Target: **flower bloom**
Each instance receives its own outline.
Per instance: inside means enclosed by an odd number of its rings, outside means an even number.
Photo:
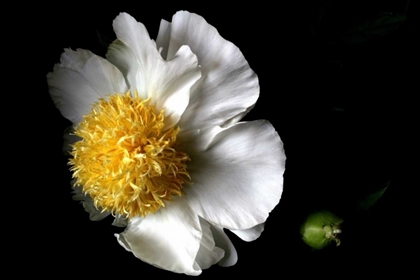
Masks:
[[[123,233],[115,235],[120,245],[143,261],[165,270],[199,276],[201,271],[217,263],[223,266],[236,264],[237,254],[224,229],[230,230],[245,241],[252,241],[259,237],[269,214],[278,203],[282,194],[285,156],[281,139],[268,121],[240,122],[241,118],[253,107],[259,95],[258,79],[237,47],[220,36],[216,29],[199,16],[182,10],[174,15],[171,23],[162,19],[157,40],[151,40],[144,25],[125,13],[118,15],[112,24],[117,38],[109,47],[105,59],[86,50],[65,50],[60,61],[47,76],[51,96],[62,115],[73,123],[73,134],[65,136],[65,143],[71,144],[70,164],[74,180],[75,200],[81,200],[92,220],[99,220],[111,214],[115,217],[114,225],[126,227]]]

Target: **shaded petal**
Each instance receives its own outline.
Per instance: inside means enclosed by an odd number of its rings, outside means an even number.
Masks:
[[[222,127],[227,120],[236,120],[236,116],[246,112],[257,100],[259,95],[259,85],[257,75],[252,71],[242,53],[235,45],[221,37],[216,29],[210,25],[200,16],[182,10],[174,15],[170,28],[170,38],[167,58],[171,59],[183,45],[188,45],[198,58],[202,73],[202,77],[191,92],[190,102],[181,119],[180,126],[184,129],[201,129],[218,125]],[[159,40],[164,49],[166,43],[166,39],[169,28],[165,22],[161,27]]]
[[[225,267],[232,266],[236,264],[238,257],[237,252],[234,246],[229,238],[221,227],[215,225],[211,225],[211,228],[215,242],[217,246],[224,250],[225,253],[223,258],[219,261],[218,265]]]
[[[136,73],[134,81],[129,81],[130,85],[136,84],[136,88],[142,98],[151,97],[151,102],[155,105],[158,110],[164,109],[166,118],[165,122],[168,127],[177,123],[187,106],[189,101],[190,89],[201,76],[200,68],[198,67],[197,58],[191,51],[188,46],[179,47],[176,53],[172,56],[170,61],[165,61],[158,52],[155,42],[151,40],[147,31],[143,24],[138,22],[132,17],[122,12],[114,21],[114,30],[119,41],[123,43],[123,47],[120,43],[114,45],[108,57],[113,61],[120,61],[119,67],[126,73]]]
[[[167,55],[169,46],[171,27],[171,23],[167,21],[162,19],[160,25],[158,35],[156,41],[156,43],[157,47],[161,54],[162,58],[167,59]]]
[[[71,157],[72,145],[78,141],[80,141],[82,138],[76,135],[74,135],[74,128],[72,125],[65,130],[63,137],[63,145],[62,150],[65,155],[69,157]]]
[[[202,269],[206,269],[215,264],[219,262],[224,256],[224,250],[216,246],[211,229],[210,228],[210,224],[204,220],[200,218],[200,223],[202,231],[202,238],[200,243],[200,247],[195,260],[198,266]]]
[[[116,93],[123,93],[127,91],[127,87],[122,74],[116,67],[106,60],[86,50],[79,49],[75,51],[66,48],[65,51],[61,56],[60,63],[56,64],[52,72],[48,73],[47,78],[50,93],[53,100],[63,116],[70,120],[75,124],[79,123],[84,115],[90,113],[92,106],[99,98]]]
[[[150,83],[148,89],[151,94],[152,100],[155,100],[155,104],[158,109],[165,109],[165,124],[169,127],[178,123],[189,102],[190,92],[191,88],[201,76],[200,68],[198,66],[196,56],[193,54],[188,46],[182,46],[179,50],[174,58],[167,62],[158,63],[153,73],[157,73],[155,77],[151,77]]]
[[[243,112],[233,117],[225,122],[221,127],[226,128],[231,126],[235,124],[241,120],[244,116],[254,108],[255,104],[249,107]]]
[[[264,223],[262,223],[251,228],[242,230],[231,230],[231,231],[243,240],[248,242],[253,241],[260,237],[261,234],[264,230]]]
[[[244,123],[239,123],[228,128],[216,128],[208,133],[197,134],[197,138],[185,144],[184,148],[191,158],[188,168],[193,184],[185,190],[185,196],[196,213],[211,223],[229,229],[248,229],[265,222],[270,212],[279,202],[283,188],[283,175],[285,168],[285,156],[281,139],[271,124],[266,121],[255,121]],[[207,142],[207,138],[211,139],[211,143]],[[203,146],[202,142],[208,143]],[[213,135],[208,136],[214,131]]]
[[[116,214],[115,218],[112,224],[113,226],[120,227],[126,227],[128,225],[129,219],[124,215]]]
[[[117,39],[110,44],[107,51],[106,55],[106,59],[118,68],[122,73],[129,88],[131,92],[135,92],[144,82],[143,74],[140,70],[140,66],[132,50],[122,42]],[[142,94],[143,90],[138,93]],[[144,95],[141,97],[146,98]]]
[[[155,43],[151,40],[146,28],[143,24],[138,22],[131,16],[125,13],[121,13],[113,20],[113,27],[118,39],[109,49],[111,53],[107,54],[107,58],[114,63],[120,63],[117,66],[124,71],[135,73],[133,77],[135,78],[129,81],[132,91],[137,90],[142,98],[147,98],[147,84],[148,66],[155,63],[159,56]]]
[[[199,249],[202,235],[199,218],[183,200],[182,196],[172,203],[167,203],[166,207],[161,209],[154,214],[150,214],[143,219],[137,218],[132,219],[123,233],[115,235],[119,243],[126,249],[143,261],[163,269],[179,273],[184,273],[190,275],[198,275],[202,272],[195,263],[195,258]]]
[[[82,187],[73,187],[73,200],[78,201],[80,201],[83,206],[85,211],[88,212],[90,220],[95,221],[99,221],[110,215],[110,212],[106,211],[103,212],[95,207],[93,200],[90,196],[83,193],[82,191]],[[72,185],[74,184],[75,180],[72,180]]]

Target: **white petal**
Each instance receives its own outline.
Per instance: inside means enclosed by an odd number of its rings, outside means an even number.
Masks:
[[[62,54],[60,63],[55,65],[54,70],[47,75],[47,79],[51,96],[62,115],[71,121],[75,124],[79,123],[84,115],[89,113],[93,104],[100,98],[110,94],[127,92],[127,88],[122,74],[116,67],[106,60],[86,50],[81,50],[73,51],[65,48],[65,52]]]
[[[106,54],[106,59],[118,68],[122,73],[131,92],[134,92],[138,89],[143,86],[144,82],[143,74],[140,70],[140,66],[132,50],[122,42],[117,39],[109,45],[108,50]],[[140,95],[144,91],[139,91]],[[141,97],[146,98],[143,94]]]
[[[174,58],[166,63],[162,61],[156,65],[156,67],[153,72],[157,74],[149,80],[149,85],[148,89],[151,94],[152,100],[155,100],[155,104],[158,109],[161,108],[165,110],[165,124],[168,126],[176,125],[187,107],[189,100],[191,88],[202,75],[198,66],[196,57],[187,46],[183,46],[178,51]]]
[[[236,264],[238,257],[237,252],[234,246],[229,238],[223,230],[224,229],[215,225],[211,225],[211,228],[215,242],[217,246],[224,250],[225,253],[223,258],[219,261],[218,265],[225,267],[232,266]]]
[[[82,187],[73,187],[73,200],[78,201],[80,201],[83,206],[85,211],[89,213],[89,216],[90,220],[95,221],[99,221],[110,215],[110,212],[105,211],[103,212],[99,209],[96,208],[92,199],[89,195],[84,194],[82,191]],[[72,184],[73,185],[74,184],[74,180],[73,179]]]
[[[199,219],[189,206],[185,203],[182,197],[172,203],[168,203],[165,208],[161,208],[157,213],[146,216],[144,219],[136,218],[132,219],[123,233],[115,235],[119,242],[123,247],[132,252],[137,257],[143,261],[169,271],[191,275],[199,275],[202,271],[195,266],[195,258],[199,249],[202,234]]]
[[[213,236],[212,231],[210,228],[210,224],[204,220],[200,218],[200,223],[202,230],[202,237],[199,250],[196,257],[196,262],[201,269],[206,269],[219,262],[224,256],[224,250],[216,246]]]
[[[165,20],[161,20],[161,21],[158,34],[156,41],[157,48],[160,50],[161,55],[165,60],[167,57],[168,50],[170,38],[171,24]]]
[[[167,58],[171,59],[182,45],[188,45],[197,56],[202,73],[202,78],[194,87],[191,93],[189,106],[184,113],[179,125],[184,129],[202,129],[216,125],[223,126],[226,121],[236,119],[235,117],[243,113],[257,101],[259,94],[259,85],[257,76],[250,68],[248,63],[241,52],[235,45],[221,37],[216,29],[199,16],[182,10],[174,15],[170,28],[170,37],[169,48]],[[167,36],[168,28],[161,32],[165,33],[161,41]]]
[[[239,123],[226,129],[221,129],[217,134],[210,137],[205,133],[199,135],[195,142],[186,142],[184,148],[191,158],[188,168],[193,184],[185,189],[185,196],[190,204],[199,216],[212,223],[228,229],[248,229],[264,222],[273,208],[278,204],[283,190],[283,175],[285,168],[285,156],[281,139],[270,123],[266,121],[255,121],[246,123]],[[207,141],[206,137],[211,138],[211,143],[206,145],[199,143]]]
[[[120,60],[123,65],[118,66],[127,73],[136,72],[135,81],[137,89],[141,97],[149,97],[158,110],[164,109],[166,118],[165,122],[167,126],[172,126],[178,122],[189,102],[190,89],[201,76],[196,57],[187,46],[180,47],[173,55],[170,61],[165,61],[158,52],[156,45],[150,38],[144,25],[138,22],[132,17],[122,12],[114,21],[114,30],[118,39],[126,46],[115,45],[113,50],[109,57],[112,61]],[[127,51],[126,47],[132,51]],[[132,87],[134,82],[130,82]]]
[[[113,46],[115,48],[113,55],[114,56],[113,63],[120,61],[129,72],[136,73],[135,80],[130,81],[131,83],[131,90],[136,89],[142,97],[146,97],[147,91],[147,84],[146,84],[148,72],[148,65],[152,64],[159,56],[155,44],[151,39],[144,25],[138,22],[129,15],[125,13],[120,13],[113,22],[113,27],[117,37],[122,44],[117,44]],[[112,58],[107,55],[107,59]],[[115,64],[121,69],[120,65]]]
[[[243,240],[248,242],[253,241],[260,237],[260,236],[264,229],[264,223],[262,223],[251,228],[242,230],[230,230]]]

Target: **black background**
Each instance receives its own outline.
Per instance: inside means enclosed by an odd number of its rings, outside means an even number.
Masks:
[[[35,148],[31,154],[31,169],[34,173],[31,195],[36,204],[28,214],[35,222],[21,239],[24,244],[35,245],[28,257],[22,250],[21,260],[29,258],[31,272],[45,276],[96,277],[187,277],[157,269],[140,261],[119,246],[113,234],[122,230],[111,225],[111,219],[92,223],[80,204],[71,200],[70,175],[62,149],[62,133],[70,123],[62,117],[50,99],[45,76],[58,61],[64,48],[84,48],[104,57],[107,43],[115,38],[112,29],[112,22],[119,12],[128,12],[146,26],[152,39],[156,37],[161,17],[169,21],[177,10],[186,10],[202,15],[225,38],[238,46],[259,78],[261,91],[256,107],[246,116],[246,120],[267,119],[274,125],[285,145],[287,159],[283,197],[268,219],[262,236],[249,244],[230,234],[239,256],[238,263],[229,269],[214,265],[199,276],[205,278],[253,274],[288,279],[311,275],[327,278],[337,278],[350,273],[356,276],[406,272],[412,262],[406,253],[414,243],[407,215],[406,192],[401,190],[409,184],[405,156],[410,154],[408,143],[412,129],[411,96],[417,93],[414,72],[415,39],[413,6],[409,6],[406,13],[408,20],[393,32],[355,44],[344,43],[343,38],[346,28],[377,15],[380,11],[404,14],[407,5],[406,1],[363,1],[359,2],[320,1],[309,4],[303,3],[270,5],[256,4],[227,5],[208,2],[193,5],[140,2],[125,6],[120,3],[102,4],[90,9],[81,3],[62,3],[46,6],[28,16],[27,42],[24,52],[31,61],[24,71],[36,80],[33,105],[34,112],[30,134],[35,140]],[[299,226],[308,213],[321,208],[335,211],[345,218],[341,247],[319,252],[312,251],[300,240]],[[380,201],[366,213],[358,214],[352,209],[355,198],[379,189],[387,182],[392,182]]]

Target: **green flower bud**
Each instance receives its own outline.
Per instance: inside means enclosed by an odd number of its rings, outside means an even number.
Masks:
[[[315,249],[321,249],[331,244],[340,245],[339,235],[341,232],[341,225],[343,220],[332,213],[326,210],[315,212],[309,215],[301,227],[301,232],[302,238],[305,243],[311,247]]]

